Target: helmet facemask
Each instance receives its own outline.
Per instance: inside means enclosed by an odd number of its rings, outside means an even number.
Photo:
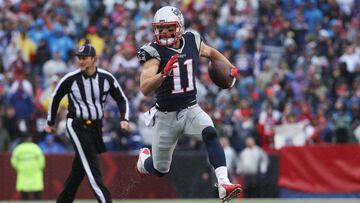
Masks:
[[[181,37],[183,33],[182,32],[181,25],[177,22],[162,22],[158,23],[153,23],[152,25],[156,43],[162,46],[170,46],[176,43]]]

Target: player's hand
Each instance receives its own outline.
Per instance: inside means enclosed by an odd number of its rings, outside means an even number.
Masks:
[[[176,55],[173,55],[167,63],[165,67],[164,68],[161,73],[162,77],[166,77],[171,75],[169,74],[171,74],[173,69],[177,66],[174,64],[178,62],[178,54],[174,54]]]
[[[50,134],[55,133],[56,132],[56,128],[53,126],[51,126],[47,124],[44,126],[44,131]]]
[[[124,131],[129,131],[130,130],[129,127],[129,122],[124,120],[122,121],[120,121],[120,125],[121,129],[126,130]]]
[[[232,67],[230,71],[230,76],[234,78],[237,78],[238,76],[238,71],[237,67]]]

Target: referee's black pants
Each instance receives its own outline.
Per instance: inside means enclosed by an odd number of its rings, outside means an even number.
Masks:
[[[64,187],[57,200],[57,203],[70,203],[74,200],[78,188],[86,174],[93,192],[99,203],[110,203],[112,202],[110,193],[103,182],[98,159],[98,154],[105,151],[105,147],[101,135],[101,122],[94,122],[91,124],[86,124],[83,121],[69,118],[67,121],[67,130],[74,145],[76,152],[71,171],[64,185]]]

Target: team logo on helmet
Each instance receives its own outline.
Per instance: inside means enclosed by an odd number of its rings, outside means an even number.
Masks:
[[[182,14],[181,13],[179,9],[178,8],[174,8],[172,11],[174,14],[175,15],[180,19]]]
[[[85,46],[81,46],[78,50],[78,52],[82,52],[85,48]]]

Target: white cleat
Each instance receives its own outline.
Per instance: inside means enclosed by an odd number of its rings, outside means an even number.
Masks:
[[[144,162],[147,158],[151,156],[151,151],[147,148],[141,148],[139,151],[139,155],[136,167],[135,167],[138,174],[142,176],[148,174],[148,172],[145,168],[144,166]]]
[[[242,189],[241,185],[239,184],[235,184],[230,183],[226,184],[222,184],[218,185],[219,198],[220,198],[222,202],[228,202],[233,199],[235,198],[241,193]]]

